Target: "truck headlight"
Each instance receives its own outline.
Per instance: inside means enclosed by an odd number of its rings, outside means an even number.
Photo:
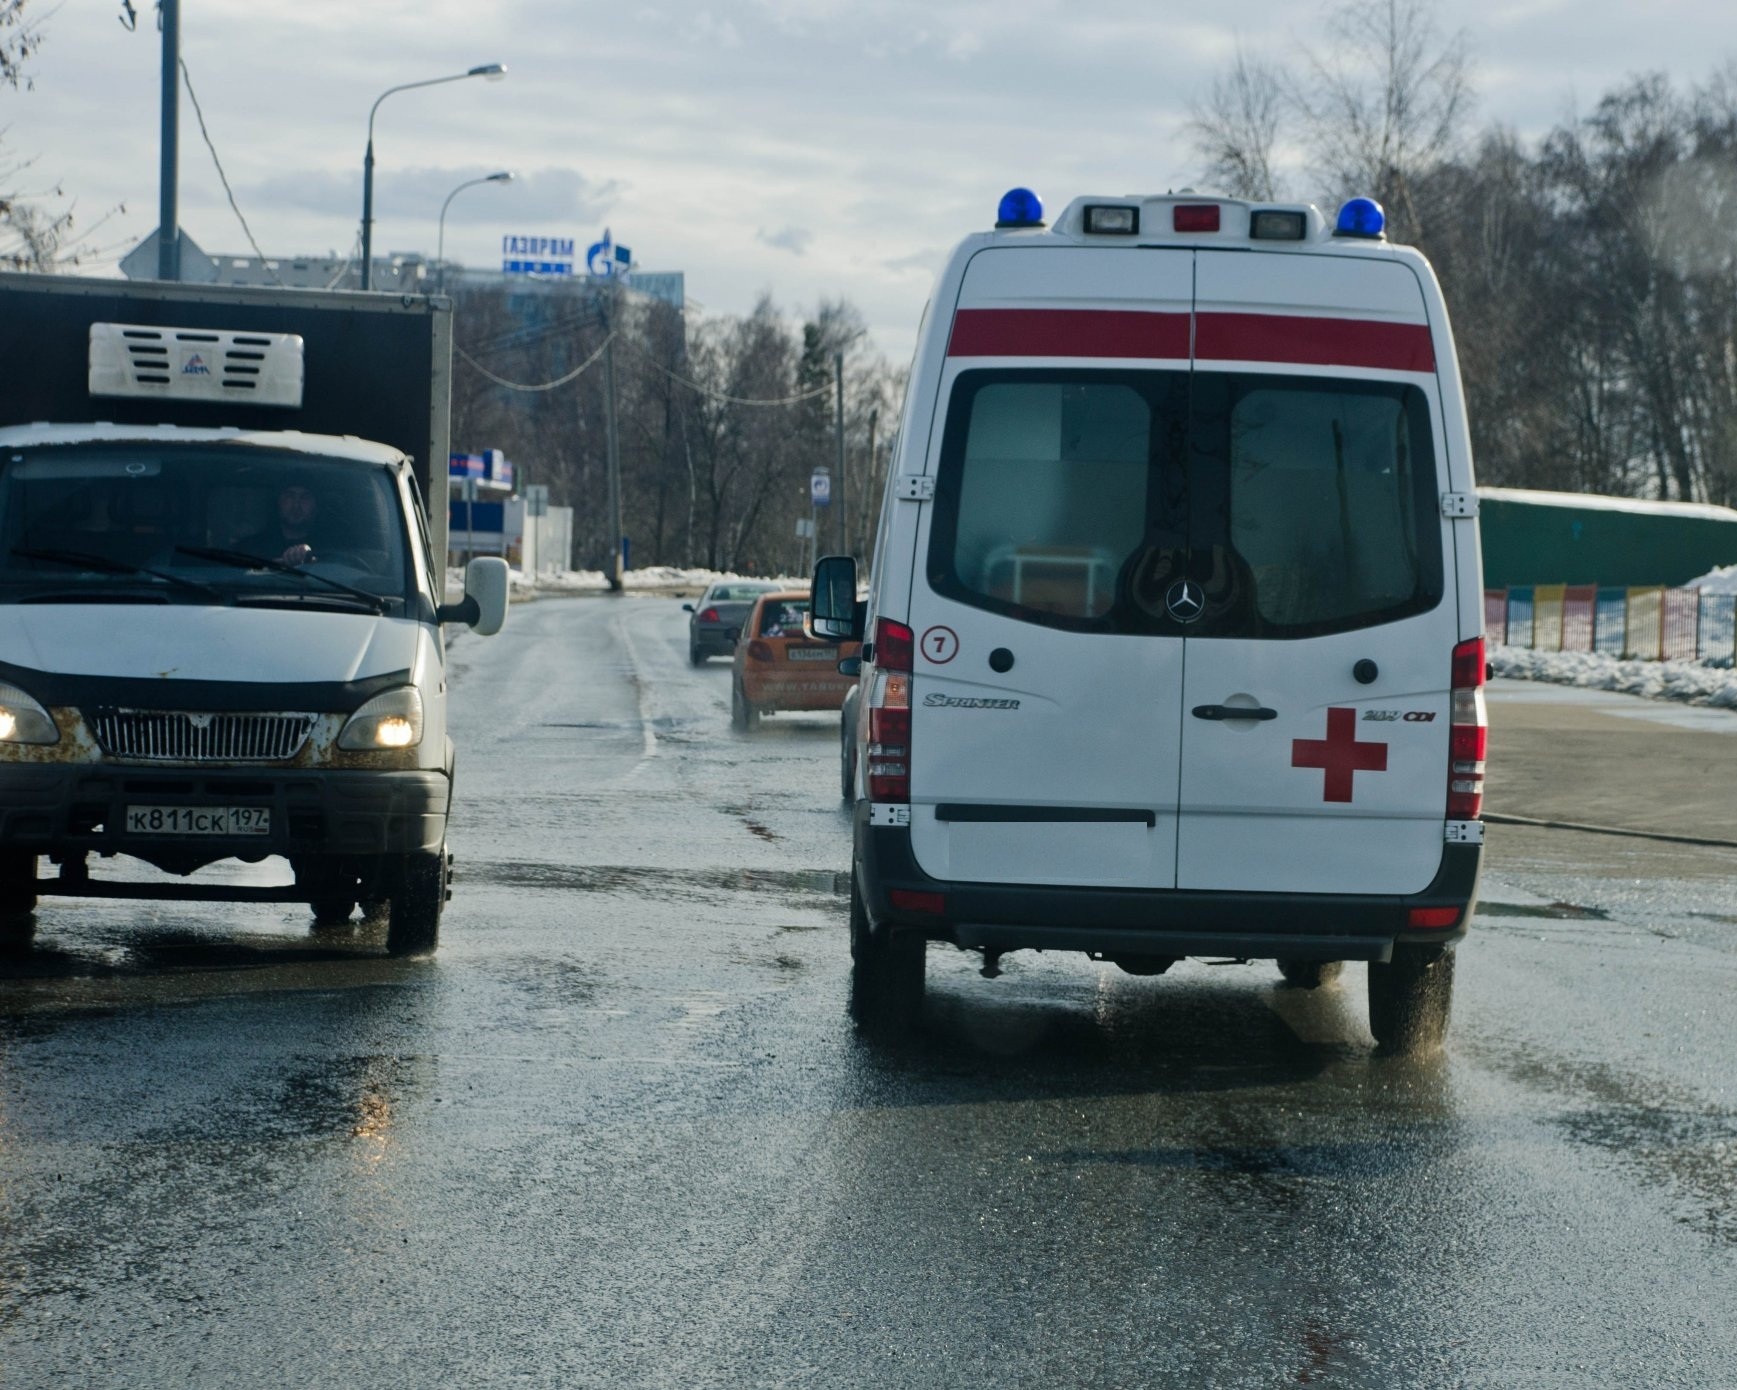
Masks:
[[[0,682],[0,742],[42,745],[52,745],[59,741],[58,730],[46,709],[26,692],[8,683]]]
[[[368,701],[350,717],[339,734],[336,746],[347,751],[370,751],[403,749],[419,745],[423,732],[423,706],[419,691],[414,686],[403,686],[384,692]]]

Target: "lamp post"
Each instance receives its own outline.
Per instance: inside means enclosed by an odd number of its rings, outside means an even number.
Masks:
[[[444,224],[448,207],[457,194],[468,188],[487,183],[505,183],[513,181],[515,174],[509,170],[502,170],[489,175],[461,183],[450,192],[443,203],[438,224],[437,251],[437,264],[439,268],[439,289],[443,294],[446,271],[444,256]]]
[[[400,85],[388,89],[377,98],[370,110],[364,168],[361,286],[365,291],[371,288],[372,214],[374,157],[373,140],[374,119],[379,106],[387,97],[398,92],[478,77],[493,81],[502,80],[506,74],[505,66],[497,63],[477,66],[462,73]]]

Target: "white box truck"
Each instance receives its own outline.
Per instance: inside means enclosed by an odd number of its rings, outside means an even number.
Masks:
[[[358,905],[385,912],[391,954],[433,950],[450,879],[446,835],[455,757],[447,731],[443,625],[460,621],[487,635],[504,622],[508,572],[498,558],[472,562],[462,603],[444,602],[451,311],[445,299],[0,274],[0,945],[29,944],[40,900],[59,896],[306,902],[318,924],[346,920]],[[287,858],[294,885],[256,886],[198,873],[220,860]]]

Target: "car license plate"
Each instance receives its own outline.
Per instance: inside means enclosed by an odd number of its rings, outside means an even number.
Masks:
[[[199,807],[156,805],[127,807],[125,822],[127,833],[145,835],[200,835],[233,836],[265,835],[270,833],[270,807]]]
[[[819,647],[817,648],[788,648],[786,654],[788,660],[797,661],[821,661],[836,657],[832,647]]]

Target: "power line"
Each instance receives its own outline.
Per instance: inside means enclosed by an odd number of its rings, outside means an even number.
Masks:
[[[787,406],[801,403],[832,392],[833,386],[831,382],[804,392],[781,398],[744,398],[717,391],[681,376],[657,361],[629,341],[626,346],[633,352],[675,382],[711,399],[725,403],[747,406]]]
[[[570,372],[556,379],[538,384],[527,384],[514,382],[501,377],[490,371],[463,349],[455,346],[454,351],[457,356],[490,381],[506,389],[521,392],[545,392],[571,382],[597,362],[616,335],[612,332],[590,357]]]
[[[200,130],[212,158],[227,198],[249,242],[259,259],[262,267],[274,283],[280,287],[288,288],[277,275],[256,240],[237,203],[214,145],[209,134],[199,101],[194,90],[187,64],[183,58],[179,62],[181,73],[194,109]]]

